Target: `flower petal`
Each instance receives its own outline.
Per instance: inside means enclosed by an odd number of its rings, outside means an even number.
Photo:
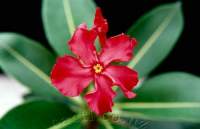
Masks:
[[[86,88],[93,79],[92,73],[90,69],[88,68],[83,68],[79,61],[75,58],[70,56],[66,56],[62,57],[59,57],[57,60],[56,64],[55,64],[51,73],[51,79],[52,83],[63,95],[68,96],[77,96],[82,92],[84,88]]]
[[[102,51],[100,55],[100,60],[106,65],[114,61],[129,61],[132,57],[132,55],[133,49],[136,44],[136,40],[134,38],[130,38],[130,37],[124,34],[121,34],[114,37],[109,38],[106,42],[106,43],[102,49]]]
[[[94,27],[92,28],[95,28],[98,33],[98,34],[100,41],[101,45],[104,45],[106,40],[106,34],[108,31],[108,24],[106,18],[105,20],[103,16],[100,8],[97,8],[96,11],[94,22]]]
[[[115,95],[115,94],[111,87],[112,86],[112,82],[108,77],[101,75],[96,75],[95,80],[95,91],[91,93],[88,93],[85,97],[86,100],[91,110],[95,112],[96,114],[101,115],[102,115],[107,112],[111,112],[112,111],[113,101],[112,101]]]
[[[92,30],[88,30],[86,25],[85,24],[81,24],[77,29],[69,42],[68,42],[72,52],[76,55],[86,64],[91,64],[95,61],[96,57],[95,52],[96,54],[96,48],[95,50],[94,42],[97,36],[97,35],[96,31]]]
[[[122,90],[127,98],[132,98],[136,96],[136,94],[132,92],[131,92],[134,87],[135,87],[138,82],[138,76],[137,72],[125,66],[109,66],[104,70],[103,74],[107,76],[112,80],[114,84],[119,86]]]

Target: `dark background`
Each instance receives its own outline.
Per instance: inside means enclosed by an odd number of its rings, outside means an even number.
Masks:
[[[185,26],[184,30],[176,46],[171,53],[152,74],[157,74],[162,72],[173,71],[183,71],[192,73],[200,76],[200,57],[199,29],[199,6],[198,1],[190,0],[182,0],[183,12],[184,12]],[[47,40],[44,33],[41,16],[41,0],[22,0],[18,1],[10,0],[6,0],[0,2],[0,32],[15,32],[23,34],[33,39],[40,41],[44,45],[50,49],[51,49],[47,42]],[[174,0],[95,0],[98,6],[101,7],[105,16],[108,20],[110,26],[110,30],[109,35],[112,35],[124,32],[142,15],[146,12],[158,5],[176,1]]]

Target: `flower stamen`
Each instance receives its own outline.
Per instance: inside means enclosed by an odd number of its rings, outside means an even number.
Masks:
[[[100,64],[98,63],[94,65],[93,68],[96,74],[97,73],[101,73],[103,69],[103,66]]]

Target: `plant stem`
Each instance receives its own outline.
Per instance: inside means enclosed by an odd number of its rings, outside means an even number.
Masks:
[[[98,123],[95,119],[95,121],[92,121],[88,122],[87,129],[98,129]]]
[[[79,115],[76,115],[71,118],[61,122],[47,129],[61,129],[68,126],[73,123],[82,118],[83,117],[85,117],[81,114],[77,114]]]
[[[114,129],[108,120],[103,119],[99,119],[99,122],[103,124],[106,129]]]
[[[80,106],[83,106],[84,103],[82,98],[79,96],[77,97],[72,97],[74,98],[69,97],[67,97],[71,99],[70,100]]]
[[[151,119],[151,118],[141,113],[137,112],[125,111],[119,110],[115,112],[112,113],[115,115],[119,115],[120,117],[129,118],[133,118],[146,119]]]

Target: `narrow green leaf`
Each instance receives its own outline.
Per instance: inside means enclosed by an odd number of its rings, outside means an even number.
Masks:
[[[128,34],[134,37],[138,40],[138,45],[136,48],[135,52],[135,56],[132,61],[127,65],[132,68],[134,67],[138,72],[140,77],[143,77],[149,74],[169,53],[175,44],[181,33],[183,28],[183,19],[181,7],[181,3],[178,2],[173,4],[168,4],[160,6],[154,9],[140,18],[128,31]]]
[[[75,29],[78,25],[82,23],[87,23],[90,27],[92,24],[95,10],[95,6],[92,0],[44,0],[43,3],[43,10],[42,14],[44,27],[45,29],[46,35],[51,45],[55,50],[58,54],[62,55],[67,53],[68,54],[72,53],[69,50],[68,46],[66,44],[72,35]]]
[[[136,91],[137,95],[138,96],[134,99],[130,100],[126,103],[116,104],[118,108],[125,110],[120,113],[124,116],[140,118],[154,120],[160,120],[179,121],[200,122],[200,97],[199,93],[200,89],[200,78],[193,75],[192,75],[185,73],[173,72],[175,73],[169,73],[157,76],[153,78],[146,81],[141,88]]]
[[[46,129],[58,123],[71,117],[73,114],[67,106],[63,104],[55,102],[51,102],[42,100],[36,100],[21,105],[8,112],[0,121],[0,129]]]
[[[33,93],[40,96],[47,98],[54,98],[58,99],[65,100],[64,96],[63,96],[51,85],[49,77],[51,69],[55,61],[55,56],[51,54],[48,50],[39,45],[40,44],[23,36],[17,34],[11,33],[1,33],[0,36],[0,66],[7,74],[12,76],[19,81],[29,88],[30,88]]]

